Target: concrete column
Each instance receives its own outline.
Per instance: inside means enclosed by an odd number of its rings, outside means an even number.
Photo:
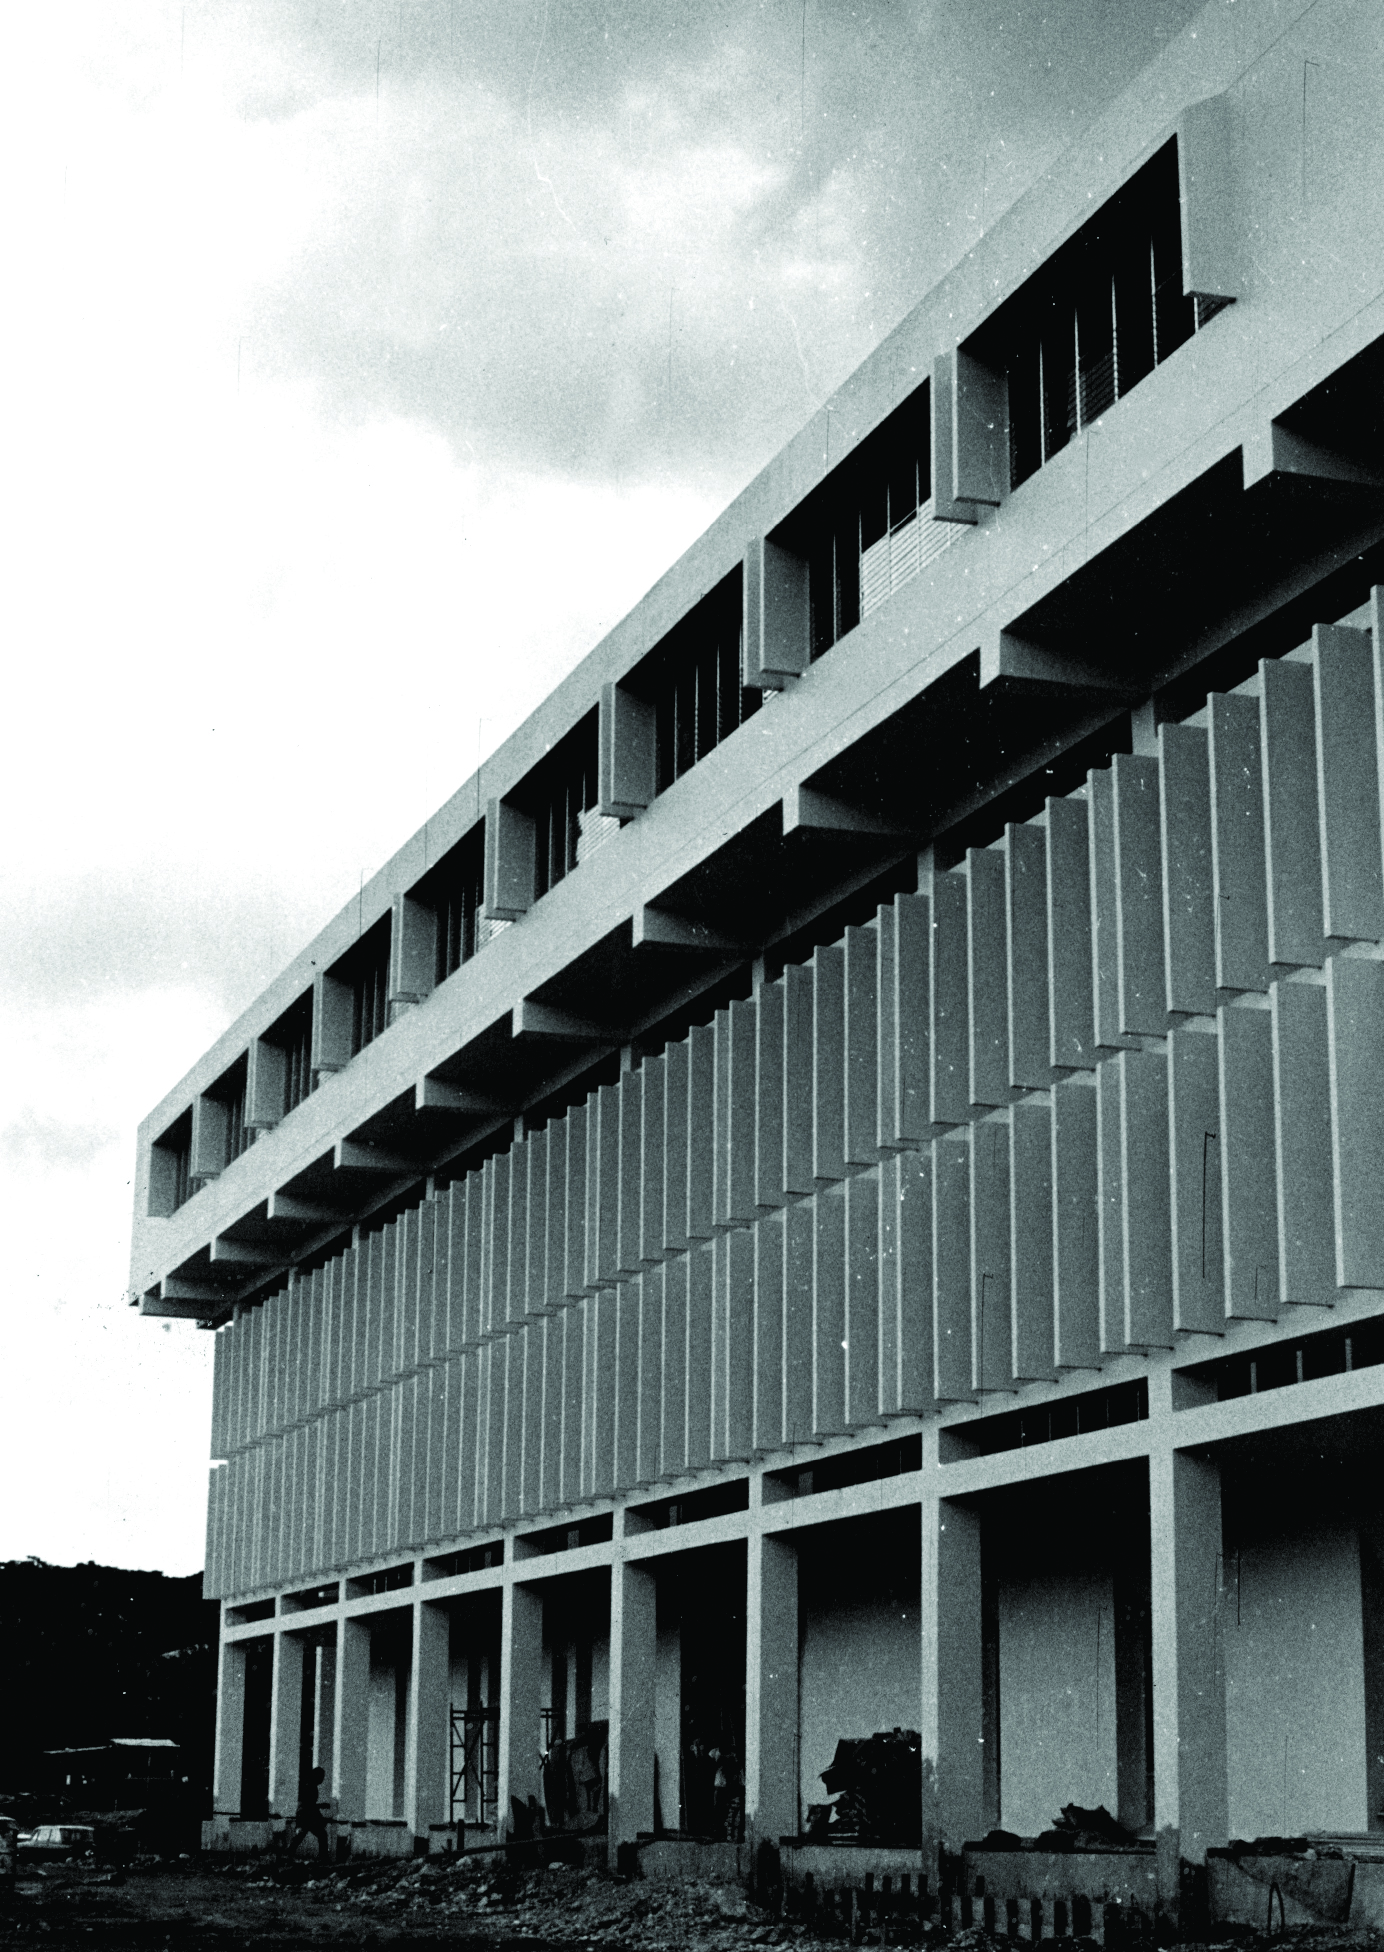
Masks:
[[[244,1645],[228,1642],[223,1638],[220,1644],[215,1740],[213,1806],[216,1813],[239,1814],[241,1801],[244,1724],[246,1655]]]
[[[270,1816],[292,1817],[297,1806],[301,1755],[304,1648],[300,1636],[280,1631],[274,1636],[271,1690],[268,1805]]]
[[[450,1689],[450,1616],[446,1606],[419,1601],[413,1608],[413,1651],[406,1751],[404,1815],[415,1835],[426,1839],[430,1825],[448,1819],[447,1795]]]
[[[654,1821],[655,1690],[656,1668],[656,1577],[652,1571],[618,1561],[611,1569],[608,1774],[609,1862],[614,1868],[620,1844],[633,1842],[641,1832],[652,1833]]]
[[[925,1499],[922,1506],[922,1749],[925,1837],[951,1850],[984,1832],[986,1801],[984,1646],[981,1562],[981,1520],[978,1508],[955,1501]]]
[[[748,1846],[797,1833],[799,1789],[799,1645],[797,1549],[787,1538],[751,1533],[747,1543],[746,1633],[745,1835]]]
[[[1180,1922],[1183,1908],[1196,1905],[1199,1867],[1204,1867],[1207,1848],[1227,1843],[1228,1807],[1223,1659],[1220,1645],[1219,1604],[1222,1582],[1221,1488],[1219,1464],[1209,1459],[1167,1448],[1150,1455],[1150,1485],[1154,1787],[1159,1904],[1170,1922]]]
[[[503,1589],[500,1644],[498,1789],[496,1822],[499,1836],[504,1837],[511,1823],[511,1798],[523,1803],[531,1793],[541,1801],[542,1785],[539,1752],[542,1700],[543,1607],[539,1588],[508,1582]]]
[[[333,1778],[333,1759],[334,1747],[336,1643],[334,1638],[330,1645],[319,1642],[316,1648],[316,1711],[313,1765],[324,1768],[326,1784],[330,1785]]]
[[[365,1817],[371,1673],[371,1628],[367,1621],[342,1617],[338,1623],[333,1731],[332,1794],[336,1801],[338,1818],[345,1821],[359,1820]]]

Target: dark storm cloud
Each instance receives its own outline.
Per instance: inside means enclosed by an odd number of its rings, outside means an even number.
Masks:
[[[450,0],[245,0],[243,30],[267,55],[241,97],[243,114],[298,122],[323,149],[332,178],[326,217],[290,273],[260,295],[252,355],[260,369],[311,377],[341,416],[397,413],[440,430],[460,456],[608,479],[695,472],[710,488],[761,463],[1094,113],[1195,10],[1195,0],[1057,0],[1043,8],[1002,0],[850,7],[813,0],[657,5],[564,0],[478,5]]]

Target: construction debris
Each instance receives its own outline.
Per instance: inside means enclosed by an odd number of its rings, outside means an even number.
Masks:
[[[917,1731],[896,1727],[864,1739],[840,1739],[831,1765],[820,1774],[831,1802],[808,1807],[807,1834],[814,1841],[915,1845],[922,1829],[921,1737]]]

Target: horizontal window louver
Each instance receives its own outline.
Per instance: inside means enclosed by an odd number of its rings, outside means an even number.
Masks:
[[[885,536],[862,552],[860,568],[860,614],[868,615],[885,599],[915,577],[926,566],[950,546],[959,532],[956,525],[933,520],[934,503],[931,497],[916,510],[895,523]]]

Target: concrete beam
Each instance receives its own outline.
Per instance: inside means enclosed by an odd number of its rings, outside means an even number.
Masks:
[[[748,946],[715,930],[708,925],[644,903],[634,909],[632,920],[632,947],[708,952],[720,955],[749,953]]]
[[[160,1283],[159,1300],[164,1303],[202,1304],[217,1307],[229,1305],[236,1297],[231,1284],[169,1274]]]
[[[1320,481],[1370,487],[1384,487],[1384,472],[1366,466],[1298,433],[1275,419],[1261,423],[1242,447],[1244,488],[1248,489],[1276,474]]]
[[[782,801],[782,830],[785,836],[796,831],[816,830],[902,838],[908,830],[884,820],[868,811],[799,784],[786,790]]]
[[[351,1139],[340,1139],[335,1144],[333,1151],[333,1165],[338,1170],[357,1170],[395,1175],[416,1173],[420,1170],[416,1163],[403,1157]]]
[[[259,1243],[239,1241],[222,1236],[213,1237],[210,1247],[210,1259],[212,1263],[252,1268],[262,1268],[283,1265],[283,1256],[280,1250]]]
[[[512,1035],[539,1037],[558,1041],[589,1042],[615,1047],[626,1041],[620,1031],[527,999],[522,999],[514,1005],[512,1013]]]
[[[441,1110],[467,1116],[507,1115],[512,1108],[504,1106],[494,1099],[438,1078],[426,1076],[417,1081],[415,1088],[415,1111]]]
[[[280,1191],[273,1191],[268,1195],[267,1216],[268,1220],[309,1224],[338,1224],[344,1217],[338,1210],[294,1197]]]

